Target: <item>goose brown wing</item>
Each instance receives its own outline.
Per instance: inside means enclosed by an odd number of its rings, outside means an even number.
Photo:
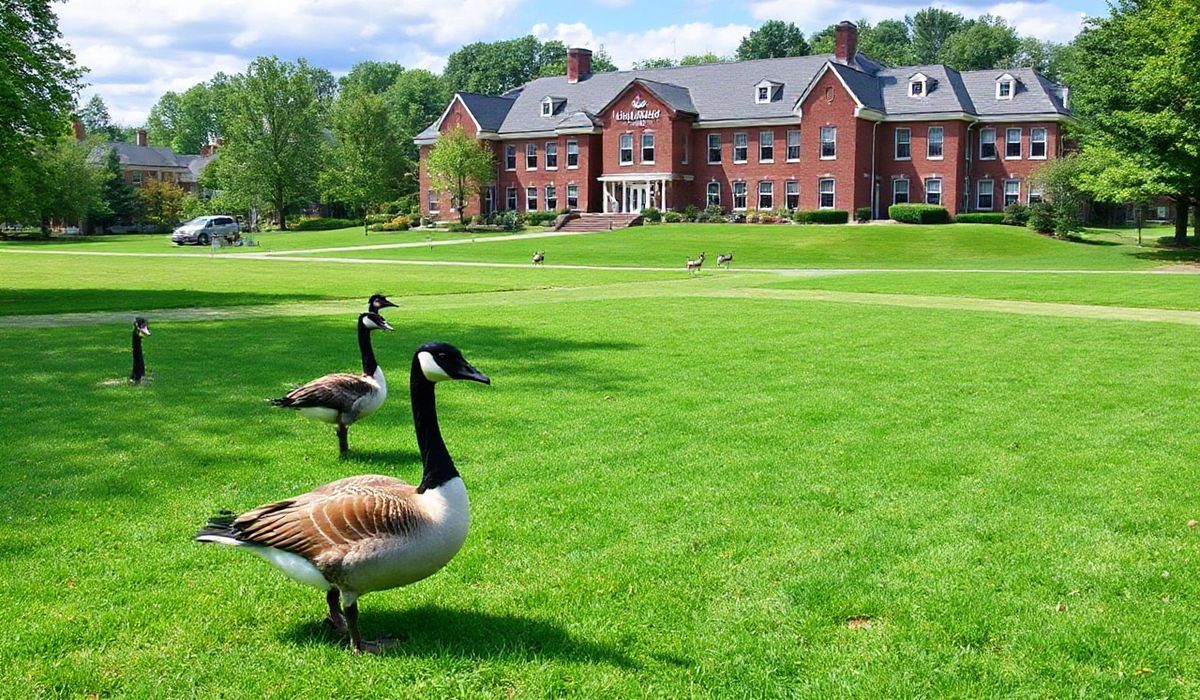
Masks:
[[[414,487],[398,480],[382,476],[364,476],[341,480],[294,498],[263,506],[239,516],[231,525],[237,540],[292,552],[318,564],[332,563],[361,542],[375,538],[409,535],[424,524],[425,518],[414,498],[416,491]]]
[[[340,411],[349,411],[357,400],[369,393],[374,388],[363,376],[349,373],[338,373],[324,376],[294,389],[281,399],[276,401],[277,405],[292,408],[323,407],[336,409]]]

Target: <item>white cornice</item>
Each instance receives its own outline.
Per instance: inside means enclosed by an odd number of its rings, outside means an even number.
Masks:
[[[781,117],[734,119],[703,121],[693,122],[693,129],[709,129],[743,127],[789,125],[799,125],[800,120],[793,116]]]

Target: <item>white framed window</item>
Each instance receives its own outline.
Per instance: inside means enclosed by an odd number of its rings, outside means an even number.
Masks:
[[[893,181],[893,191],[892,204],[905,204],[909,203],[909,180],[901,178]]]
[[[732,183],[733,201],[733,210],[745,210],[747,207],[747,184],[743,181],[736,181]]]
[[[495,203],[496,185],[488,185],[485,191],[485,206],[484,211],[489,214],[495,212]]]
[[[774,132],[770,130],[760,131],[759,138],[759,163],[774,163]]]
[[[428,210],[431,214],[440,211],[440,206],[437,192],[434,190],[429,190],[427,194],[427,200]]]
[[[1021,188],[1019,180],[1006,180],[1004,184],[1004,206],[1007,207],[1020,201],[1020,190]]]
[[[1047,129],[1044,127],[1033,127],[1030,132],[1030,159],[1047,159]]]
[[[785,205],[787,209],[794,210],[799,208],[799,201],[800,193],[799,182],[795,180],[790,180],[785,183]]]
[[[916,97],[920,97],[924,95],[924,91],[925,85],[924,81],[912,81],[910,84],[910,96]]]
[[[542,115],[543,117],[552,115],[553,110],[553,102],[548,98],[542,102]]]
[[[978,184],[977,199],[977,209],[983,211],[991,211],[994,207],[994,196],[993,192],[994,182],[991,180],[980,180]]]
[[[141,171],[134,170],[131,174],[131,184],[134,186],[141,186],[143,181],[143,175]]]
[[[733,136],[733,163],[744,163],[748,161],[748,135],[744,132],[736,132]]]
[[[547,142],[544,147],[545,149],[546,170],[557,170],[558,166],[557,142]]]
[[[758,186],[758,208],[761,210],[770,210],[774,208],[773,191],[773,183],[768,181],[761,181]]]
[[[717,164],[721,163],[722,155],[721,135],[718,133],[710,133],[707,138],[707,162],[710,164]]]
[[[904,160],[911,160],[911,128],[897,128],[895,131],[895,160],[901,161]]]
[[[1039,203],[1044,201],[1044,184],[1036,181],[1030,181],[1028,188],[1028,203],[1030,204]]]
[[[997,82],[997,99],[1011,99],[1013,95],[1014,89],[1013,81],[1010,79],[1002,79]]]
[[[544,189],[544,195],[545,211],[553,211],[557,210],[557,188],[553,185],[547,185]]]
[[[526,189],[526,211],[537,211],[538,207],[538,191],[536,186],[528,186]]]
[[[577,184],[567,184],[567,207],[572,210],[578,209],[579,203],[578,201],[579,189]]]
[[[927,159],[934,160],[942,160],[944,151],[944,127],[930,127],[928,132],[927,151]]]
[[[655,135],[650,132],[644,132],[641,136],[641,163],[653,164],[655,160]]]
[[[836,159],[836,127],[830,126],[820,128],[820,160]]]
[[[1006,131],[1006,159],[1020,159],[1022,154],[1021,142],[1022,128],[1008,128]]]
[[[516,187],[511,186],[506,188],[506,210],[511,211],[518,211],[518,191]]]
[[[579,145],[578,141],[574,139],[567,140],[566,150],[567,154],[567,169],[575,169],[579,167]]]
[[[786,157],[788,162],[799,162],[801,155],[801,134],[800,130],[788,130],[786,137],[786,149],[787,147]]]
[[[528,143],[525,148],[526,170],[536,170],[538,161],[537,152],[537,145],[534,143]]]
[[[505,154],[505,167],[506,171],[515,171],[517,168],[517,148],[515,144],[506,144],[504,152]]]
[[[980,154],[979,156],[981,160],[993,160],[997,158],[996,139],[996,130],[993,128],[985,128],[980,130]]]
[[[770,86],[764,86],[758,86],[756,92],[756,103],[762,104],[770,102]]]
[[[706,206],[721,206],[721,192],[720,183],[716,181],[711,181],[707,184],[706,197]]]
[[[633,162],[633,133],[622,133],[619,137],[619,165],[631,165]]]
[[[821,178],[818,183],[819,199],[819,208],[824,209],[830,209],[835,207],[835,180],[832,178]]]
[[[931,205],[941,205],[942,201],[942,178],[928,178],[924,180],[925,188],[925,203]]]

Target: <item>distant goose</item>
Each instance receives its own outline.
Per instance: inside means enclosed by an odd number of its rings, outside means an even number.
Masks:
[[[686,259],[686,269],[692,273],[700,271],[705,259],[705,253],[703,252],[695,259]]]
[[[133,361],[130,382],[136,384],[140,383],[146,374],[145,365],[142,347],[142,338],[151,335],[146,319],[139,317],[133,321],[132,340],[132,351]]]
[[[383,308],[393,307],[397,307],[397,305],[389,300],[383,294],[374,294],[369,298],[367,312],[379,314]]]
[[[718,266],[725,267],[727,270],[734,258],[733,253],[731,252],[726,254],[718,254],[717,262]]]
[[[544,261],[544,252],[538,251],[533,254],[532,259],[532,263],[536,265],[541,265]]]
[[[435,383],[456,378],[490,384],[490,379],[467,362],[456,347],[443,343],[426,343],[415,352],[410,370],[410,390],[415,430],[423,465],[423,477],[417,488],[389,476],[371,475],[345,478],[296,497],[260,507],[239,516],[224,511],[197,533],[196,540],[247,548],[296,581],[326,591],[327,624],[343,634],[348,631],[354,652],[380,652],[380,643],[363,641],[359,630],[357,600],[367,593],[405,586],[434,574],[453,558],[465,540],[470,520],[467,491],[441,436],[436,410]]]
[[[348,426],[371,414],[383,404],[387,394],[386,379],[374,356],[370,333],[375,330],[393,330],[383,317],[376,313],[367,312],[359,315],[357,327],[362,364],[362,374],[338,373],[323,376],[293,390],[284,397],[270,401],[274,406],[297,409],[305,417],[336,425],[341,456],[348,454]]]

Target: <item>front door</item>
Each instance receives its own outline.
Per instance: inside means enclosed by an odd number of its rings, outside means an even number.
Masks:
[[[645,208],[649,207],[649,188],[648,184],[626,184],[624,188],[624,193],[622,205],[622,211],[626,213],[639,213]]]

